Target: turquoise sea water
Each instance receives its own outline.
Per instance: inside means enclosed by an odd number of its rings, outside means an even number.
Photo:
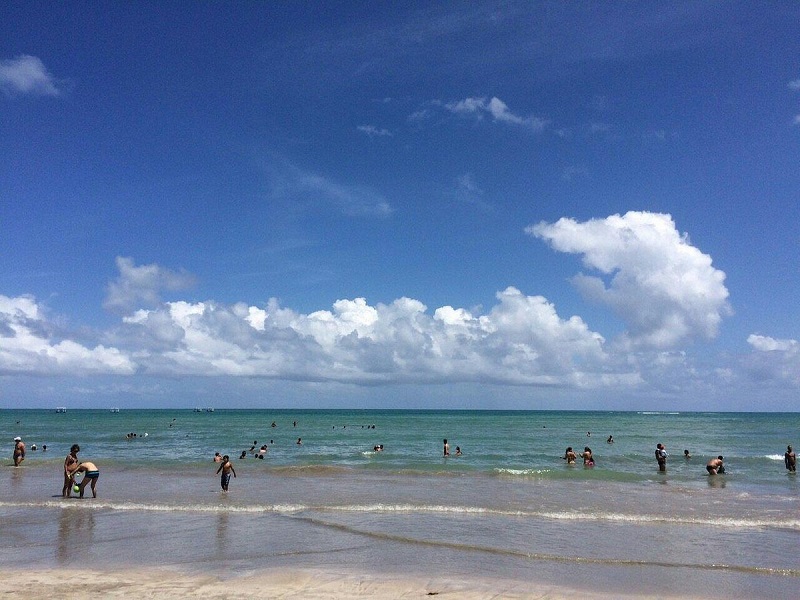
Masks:
[[[800,484],[783,468],[783,450],[800,439],[800,414],[519,411],[429,411],[219,410],[212,412],[186,410],[0,411],[0,435],[8,444],[6,465],[10,465],[14,435],[37,445],[20,468],[5,467],[0,492],[0,527],[19,551],[0,559],[0,566],[94,564],[98,567],[171,564],[196,572],[223,566],[231,573],[276,566],[305,566],[419,573],[441,572],[548,582],[605,591],[748,598],[790,598],[800,582]],[[72,443],[81,444],[80,458],[94,461],[101,469],[98,500],[61,499],[61,465]],[[227,495],[220,492],[213,452],[231,454],[237,474]],[[567,445],[579,450],[591,446],[597,463],[594,467],[568,466],[561,458]],[[724,454],[728,474],[709,478],[704,467],[708,458]],[[670,454],[666,473],[658,472],[653,452],[660,441]],[[463,457],[442,457],[442,439],[462,449]],[[239,453],[264,444],[270,448],[263,460]]]

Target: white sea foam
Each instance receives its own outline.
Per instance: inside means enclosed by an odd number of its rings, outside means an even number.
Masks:
[[[271,513],[287,515],[305,513],[439,514],[488,516],[545,519],[560,521],[614,522],[638,524],[655,524],[668,523],[674,525],[722,527],[735,529],[746,528],[778,528],[800,530],[800,518],[779,519],[767,518],[696,517],[602,512],[506,510],[472,506],[444,505],[388,504],[320,505],[289,504],[230,506],[192,504],[188,505],[152,504],[133,502],[104,502],[94,501],[78,503],[67,503],[55,500],[48,500],[40,502],[18,502],[0,501],[0,507],[32,507],[93,510],[104,509],[122,511],[204,513],[256,514]]]
[[[518,475],[540,475],[549,473],[553,470],[550,469],[522,469],[502,468],[498,468],[494,471],[499,474]]]

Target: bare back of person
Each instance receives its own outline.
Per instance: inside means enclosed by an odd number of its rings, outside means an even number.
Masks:
[[[94,463],[87,461],[81,463],[75,470],[74,473],[84,473],[84,477],[79,485],[79,497],[83,498],[86,485],[90,483],[93,498],[97,497],[96,489],[97,481],[99,478],[99,469]]]

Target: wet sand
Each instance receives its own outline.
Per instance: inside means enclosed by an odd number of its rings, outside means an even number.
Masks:
[[[234,600],[238,599],[269,598],[315,600],[445,598],[465,600],[485,600],[501,598],[515,600],[564,600],[578,598],[589,600],[605,600],[631,598],[670,598],[660,594],[656,596],[601,594],[580,590],[504,580],[449,578],[401,577],[394,575],[341,573],[317,570],[265,570],[234,578],[225,578],[224,573],[211,575],[192,575],[169,569],[149,569],[123,570],[67,570],[61,569],[0,571],[0,596],[77,599],[104,597],[178,599],[193,598]]]

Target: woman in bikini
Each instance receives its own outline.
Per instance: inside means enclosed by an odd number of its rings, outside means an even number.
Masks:
[[[79,463],[77,456],[77,454],[80,450],[79,444],[73,444],[68,455],[66,456],[64,464],[64,482],[62,490],[62,497],[70,497],[73,484],[73,474]]]

